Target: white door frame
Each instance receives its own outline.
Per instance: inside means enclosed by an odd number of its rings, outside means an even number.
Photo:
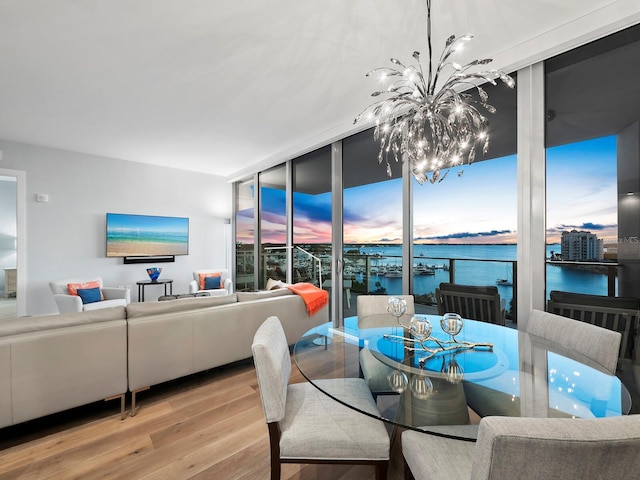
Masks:
[[[22,171],[0,168],[0,175],[4,176],[15,177],[17,182],[16,189],[17,240],[17,286],[16,305],[17,315],[22,316],[26,315],[26,287],[27,283],[26,244],[26,172]],[[0,150],[0,161],[2,158],[2,153]]]

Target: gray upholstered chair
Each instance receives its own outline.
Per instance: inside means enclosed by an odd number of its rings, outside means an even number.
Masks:
[[[357,300],[357,316],[358,328],[375,328],[393,326],[397,325],[396,319],[387,312],[387,306],[390,298],[395,297],[404,299],[407,304],[406,313],[399,319],[403,324],[408,326],[415,312],[414,299],[413,295],[358,295]],[[367,348],[360,350],[360,367],[363,377],[367,382],[374,398],[381,394],[397,394],[398,392],[392,390],[387,376],[392,372],[391,368],[385,365],[373,356]]]
[[[548,312],[613,330],[621,333],[622,337],[619,356],[621,360],[630,361],[637,356],[636,337],[638,333],[640,310],[640,299],[632,297],[614,297],[567,292],[554,290],[550,292],[550,298],[547,304]]]
[[[122,306],[126,307],[130,302],[130,290],[124,287],[104,287],[102,277],[96,277],[92,279],[69,279],[52,281],[48,284],[52,293],[60,314],[65,313],[87,311],[118,306]],[[100,290],[101,296],[101,300],[95,301],[90,301],[85,297],[78,294],[70,294],[69,285],[77,285],[84,284],[90,286],[97,285]]]
[[[443,315],[446,313],[456,313],[465,318],[472,319],[494,324],[505,325],[505,304],[504,299],[501,299],[496,286],[476,286],[448,283],[441,283],[436,289],[436,300],[439,314]]]
[[[271,449],[271,480],[280,479],[281,463],[296,463],[300,464],[323,463],[368,464],[376,466],[376,480],[386,479],[390,445],[388,434],[383,422],[341,404],[334,400],[310,383],[288,384],[292,368],[289,349],[283,329],[278,317],[270,317],[257,329],[252,346],[252,350],[261,398],[269,433]],[[364,380],[357,378],[321,380],[325,389],[339,389],[341,398],[349,397],[351,404],[356,405],[362,411],[377,415],[377,407]]]
[[[605,479],[626,480],[637,479],[640,473],[640,415],[596,419],[582,419],[486,417],[481,420],[476,443],[434,436],[414,431],[405,431],[402,435],[402,449],[405,462],[405,478],[420,480],[461,480],[465,479],[482,480],[570,480]]]
[[[556,352],[563,354],[557,349],[566,348],[567,354],[580,355],[580,360],[596,368],[600,368],[611,374],[615,374],[618,361],[621,339],[621,334],[610,330],[554,314],[533,309],[530,313],[527,325],[527,332],[541,339],[551,342]]]

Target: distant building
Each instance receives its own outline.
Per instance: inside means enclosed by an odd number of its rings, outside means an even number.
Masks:
[[[563,232],[561,236],[561,252],[562,260],[577,261],[602,261],[604,249],[603,246],[603,240],[597,238],[597,235],[586,231],[579,231],[575,230],[567,232]]]

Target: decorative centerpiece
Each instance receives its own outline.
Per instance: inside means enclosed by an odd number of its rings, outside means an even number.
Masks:
[[[147,268],[146,271],[149,277],[152,282],[156,282],[160,275],[162,270],[162,268],[157,267],[153,267],[151,268]]]
[[[385,334],[384,338],[403,340],[405,350],[413,352],[423,352],[427,354],[418,360],[420,367],[423,367],[427,360],[440,353],[447,352],[455,353],[460,350],[482,348],[493,350],[493,343],[475,343],[457,340],[455,337],[461,332],[464,324],[461,316],[455,313],[446,313],[440,321],[441,330],[451,336],[449,341],[439,340],[431,335],[433,326],[427,317],[413,316],[410,322],[410,326],[405,326],[400,322],[400,318],[406,311],[406,301],[395,296],[389,299],[387,310],[390,315],[396,318],[397,323],[405,330],[409,332],[415,342],[407,342],[407,337]],[[460,375],[458,363],[452,357],[445,368],[443,365],[443,373],[447,373],[452,379],[456,379]]]

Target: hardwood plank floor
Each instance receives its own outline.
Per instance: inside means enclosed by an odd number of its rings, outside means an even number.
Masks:
[[[136,416],[119,420],[119,401],[100,402],[0,430],[0,480],[55,479],[122,479],[260,480],[269,478],[269,441],[253,366],[249,360],[157,386],[138,395],[139,410]],[[328,479],[351,480],[373,480],[375,476],[373,466],[295,465],[284,464],[282,471],[282,480],[311,480]],[[389,480],[400,480],[402,476],[402,462],[398,445],[393,445]],[[291,383],[304,382],[303,378],[294,366]]]

